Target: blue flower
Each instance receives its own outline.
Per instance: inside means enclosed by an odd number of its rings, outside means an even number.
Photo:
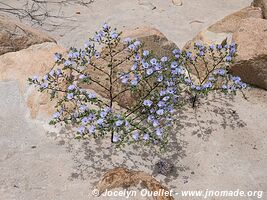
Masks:
[[[165,62],[168,61],[168,58],[165,56],[161,58],[161,62]]]
[[[92,45],[90,41],[87,41],[84,45],[85,48],[91,47]]]
[[[120,126],[125,122],[123,120],[119,120],[115,122],[115,124],[118,128]]]
[[[169,96],[165,96],[163,99],[163,101],[167,101],[171,98]]]
[[[217,45],[217,49],[220,50],[222,49],[222,45],[218,44],[220,45]]]
[[[146,141],[150,139],[148,138],[150,138],[148,134],[144,134],[143,139]]]
[[[88,120],[91,121],[95,120],[96,117],[95,116],[93,113],[90,113],[88,116]]]
[[[159,121],[158,120],[154,120],[153,123],[154,128],[155,127],[159,126]]]
[[[109,29],[111,27],[106,23],[104,23],[103,28],[105,30]]]
[[[100,58],[101,54],[99,52],[95,52],[95,58],[98,59]]]
[[[247,84],[242,82],[241,85],[240,83],[241,88],[246,88],[247,86]]]
[[[90,126],[88,130],[90,133],[94,133],[96,128],[93,124],[92,126]]]
[[[196,86],[196,88],[195,89],[199,91],[201,90],[201,87],[200,86]]]
[[[69,99],[69,100],[73,99],[74,96],[73,93],[68,93],[67,95],[67,99]]]
[[[159,75],[157,79],[158,83],[159,82],[163,81],[163,75]]]
[[[214,81],[217,80],[213,77],[209,77],[208,80],[210,81]]]
[[[159,106],[157,107],[163,107],[167,104],[163,101],[159,101],[157,105]]]
[[[76,86],[74,85],[70,85],[68,88],[68,90],[74,90]]]
[[[93,99],[96,98],[96,94],[92,92],[88,92],[87,94],[89,99]]]
[[[132,136],[134,140],[138,140],[139,138],[139,132],[137,131],[135,131]]]
[[[96,122],[98,125],[102,125],[104,122],[105,121],[101,118],[96,121]]]
[[[131,38],[125,38],[124,41],[126,43],[130,43],[132,41]]]
[[[100,112],[100,114],[101,118],[105,118],[107,116],[108,112],[107,111],[104,111]]]
[[[38,80],[38,76],[33,76],[32,79],[33,81],[37,81]]]
[[[86,75],[82,74],[80,76],[79,74],[79,79],[83,79],[86,78]]]
[[[140,46],[141,44],[141,42],[139,41],[135,41],[134,44],[136,47]]]
[[[232,60],[232,57],[228,55],[225,59],[228,63],[229,62]]]
[[[54,56],[55,61],[57,62],[61,61],[62,57],[62,55],[58,53],[55,53]]]
[[[41,84],[41,88],[47,88],[48,87],[48,83],[46,82],[45,82]]]
[[[134,63],[132,67],[131,68],[132,71],[135,71],[136,70],[138,66],[137,63]]]
[[[112,141],[116,143],[117,142],[120,140],[119,136],[114,135],[112,139]]]
[[[154,65],[157,64],[157,59],[156,58],[152,58],[150,61],[150,63]]]
[[[152,122],[154,120],[154,116],[150,115],[149,115],[147,119],[148,122]]]
[[[44,75],[43,79],[46,80],[48,80],[48,75],[46,75],[48,74]]]
[[[150,65],[146,62],[142,62],[142,65],[144,69],[147,69],[149,66]]]
[[[204,89],[210,88],[214,85],[210,82],[205,83],[202,87]]]
[[[97,35],[94,37],[94,41],[96,42],[100,42],[101,40],[101,36]]]
[[[160,109],[155,112],[159,115],[163,115],[164,114],[164,110],[162,109]]]
[[[209,46],[210,50],[214,50],[215,48],[215,46],[213,45],[211,45]]]
[[[192,53],[190,52],[186,52],[186,56],[187,58],[191,58],[192,57]]]
[[[166,91],[168,92],[166,93],[173,94],[174,93],[174,89],[172,87],[168,87]]]
[[[157,63],[154,67],[154,68],[156,71],[160,71],[162,68],[162,66],[158,64]]]
[[[175,49],[171,52],[174,54],[180,54],[181,52],[181,50],[179,49]]]
[[[189,84],[193,83],[192,82],[190,78],[186,78],[184,79],[185,83]]]
[[[118,33],[117,33],[114,31],[112,31],[111,34],[111,38],[114,39],[118,38]]]
[[[205,55],[206,54],[202,51],[200,51],[198,55],[201,56],[201,57]]]
[[[68,55],[68,57],[71,59],[80,57],[79,56],[79,52],[76,52],[70,51]]]
[[[67,67],[73,64],[71,62],[70,60],[66,60],[64,63],[64,66]]]
[[[149,55],[149,51],[148,50],[144,50],[143,52],[143,56],[147,57]]]
[[[171,64],[171,68],[175,68],[179,66],[178,65],[177,62],[172,62]]]
[[[79,109],[82,113],[83,112],[87,110],[89,108],[85,105],[81,105]]]
[[[58,76],[62,75],[62,73],[61,69],[57,69],[56,72],[56,73]]]
[[[135,54],[135,60],[138,61],[142,58],[137,54],[136,56]]]
[[[146,106],[150,107],[153,103],[151,100],[144,100],[143,104]]]
[[[156,130],[156,135],[160,137],[162,136],[162,129],[158,128]]]
[[[160,96],[164,96],[166,93],[166,91],[162,90],[160,92]]]
[[[54,70],[51,70],[49,73],[50,76],[54,76],[55,72]]]
[[[180,54],[175,54],[176,59],[177,58],[180,58]]]
[[[149,77],[149,75],[153,74],[154,70],[151,68],[150,68],[146,70],[146,73]]]
[[[58,112],[57,112],[53,114],[53,118],[58,119],[60,117],[60,113]]]
[[[216,71],[215,69],[213,73],[216,75],[221,75],[221,76],[225,75],[226,71],[223,69],[217,69]]]
[[[133,86],[136,86],[138,84],[138,80],[137,79],[133,79],[131,82],[132,87]]]
[[[237,76],[232,76],[231,79],[235,84],[240,84],[241,82],[241,78]]]
[[[83,117],[85,118],[81,118],[83,119],[81,120],[83,124],[87,124],[89,121],[90,120],[86,117]]]
[[[85,132],[85,128],[86,127],[82,126],[78,128],[78,132],[80,133],[84,133]]]

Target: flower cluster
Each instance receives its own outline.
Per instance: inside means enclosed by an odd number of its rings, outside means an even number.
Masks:
[[[221,44],[212,45],[208,46],[205,46],[198,42],[194,44],[194,51],[183,51],[175,49],[173,53],[175,59],[173,66],[181,66],[177,70],[180,77],[179,82],[184,85],[185,90],[191,95],[193,102],[193,107],[195,106],[195,102],[200,95],[206,94],[211,91],[221,91],[226,93],[231,92],[235,93],[239,89],[244,89],[247,85],[241,81],[240,77],[235,77],[229,74],[229,66],[233,61],[236,54],[237,45],[234,43],[229,46],[224,40]]]
[[[83,49],[70,48],[67,55],[55,54],[55,64],[48,73],[41,77],[34,76],[28,81],[38,87],[39,91],[50,93],[51,99],[56,98],[56,110],[50,123],[55,124],[60,123],[71,124],[77,130],[77,138],[89,138],[110,137],[111,142],[119,146],[132,143],[155,144],[162,148],[167,146],[169,130],[173,123],[172,116],[185,89],[193,96],[215,90],[226,92],[245,88],[246,84],[241,82],[240,78],[229,75],[228,68],[236,54],[236,45],[219,44],[206,47],[196,42],[195,47],[195,53],[174,49],[172,58],[165,57],[159,58],[155,57],[150,51],[143,49],[143,45],[140,41],[127,38],[121,41],[120,32],[111,28],[108,24],[104,24],[101,30],[86,42]],[[132,104],[122,109],[115,109],[114,102],[127,93],[132,97]],[[89,89],[87,85],[93,85],[102,89],[106,94],[104,99]],[[205,73],[201,73],[197,65],[200,60],[203,64]],[[120,68],[124,62],[131,63],[129,68]],[[207,54],[212,57],[212,65],[206,58]],[[100,80],[97,76],[99,72],[104,78]],[[97,50],[102,48],[102,52]]]

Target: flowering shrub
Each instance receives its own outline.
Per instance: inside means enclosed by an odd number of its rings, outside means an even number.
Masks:
[[[199,44],[195,45],[196,54],[194,55],[190,52],[183,52],[178,49],[173,51],[174,56],[170,58],[165,57],[155,58],[149,50],[144,50],[141,41],[128,39],[121,41],[121,33],[104,23],[101,30],[86,42],[83,49],[70,48],[66,59],[62,54],[55,53],[55,64],[49,72],[43,77],[37,77],[29,78],[29,82],[38,87],[39,91],[49,93],[52,99],[56,98],[56,110],[50,124],[64,123],[72,125],[77,131],[77,138],[100,137],[110,137],[111,142],[119,147],[129,143],[157,144],[161,149],[165,147],[168,141],[168,130],[173,124],[172,115],[185,91],[195,98],[194,105],[198,95],[207,93],[213,90],[220,90],[224,92],[230,92],[245,87],[238,77],[233,77],[227,73],[227,67],[236,54],[236,44],[205,47]],[[131,105],[119,110],[114,103],[125,95],[130,95],[132,99]],[[200,58],[205,62],[206,72],[203,79],[195,64]],[[91,84],[103,89],[105,98],[100,97],[86,87]],[[211,66],[205,60],[206,55],[211,55],[213,62]],[[193,77],[192,69],[196,70],[197,76]],[[129,68],[124,67],[124,63],[131,64]],[[101,79],[95,74],[100,74]],[[102,49],[101,53],[98,49]]]
[[[233,61],[234,57],[238,54],[236,54],[237,45],[234,43],[230,45],[226,44],[225,40],[221,44],[206,46],[199,43],[198,42],[194,44],[194,54],[190,51],[182,51],[178,49],[173,50],[174,58],[170,64],[172,69],[171,73],[179,77],[178,81],[175,85],[182,85],[183,90],[185,93],[190,95],[192,102],[192,106],[195,107],[196,100],[201,96],[207,94],[211,91],[220,91],[224,93],[234,93],[238,90],[244,89],[248,86],[241,81],[240,77],[232,76],[229,72],[229,66]]]

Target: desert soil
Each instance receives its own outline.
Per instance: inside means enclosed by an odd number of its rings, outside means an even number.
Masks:
[[[155,150],[136,146],[128,147],[121,151],[113,149],[107,141],[79,141],[69,139],[69,130],[51,127],[47,125],[47,119],[39,120],[30,119],[24,96],[20,91],[16,81],[0,82],[0,173],[0,200],[85,200],[126,199],[111,197],[93,197],[91,193],[100,177],[107,170],[117,166],[122,166],[136,170],[142,170],[153,175],[167,187],[178,192],[182,190],[235,190],[239,189],[244,191],[267,190],[267,137],[267,92],[263,90],[252,88],[245,92],[247,100],[240,94],[232,98],[228,98],[222,95],[210,95],[207,99],[203,99],[198,108],[194,109],[188,107],[176,113],[177,124],[173,129],[169,152],[163,155],[158,154]],[[38,28],[50,33],[64,47],[81,46],[88,36],[100,27],[103,22],[108,22],[112,25],[122,30],[144,26],[151,26],[157,28],[171,40],[181,47],[199,31],[217,21],[221,18],[250,4],[250,0],[208,0],[202,1],[196,0],[184,1],[182,6],[174,6],[171,1],[144,1],[96,0],[87,7],[75,4],[61,6],[61,11],[67,19],[56,19],[52,22],[48,20],[44,26]],[[154,165],[161,158],[167,158],[174,163],[175,169],[173,173],[166,177],[155,172]],[[1,0],[14,6],[20,6],[21,2],[13,0]],[[259,199],[255,197],[235,197],[236,200],[253,199]],[[51,30],[51,23],[62,23],[59,27]],[[186,199],[177,195],[174,199]],[[59,11],[54,5],[53,12]],[[141,199],[139,196],[129,199]],[[222,198],[210,197],[215,200]],[[267,199],[266,194],[261,199]]]

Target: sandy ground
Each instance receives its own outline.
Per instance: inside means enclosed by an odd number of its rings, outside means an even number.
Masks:
[[[172,3],[172,0],[94,0],[94,2],[85,6],[76,3],[68,4],[56,4],[52,3],[44,5],[46,11],[48,10],[49,15],[60,16],[55,18],[53,17],[44,18],[42,27],[35,25],[35,27],[45,30],[57,39],[58,43],[66,47],[81,47],[89,36],[100,29],[103,23],[107,22],[114,27],[116,27],[120,30],[129,29],[133,29],[142,26],[149,26],[159,29],[168,39],[173,41],[181,48],[187,41],[191,39],[202,29],[214,23],[225,16],[250,5],[251,0],[182,0],[183,6],[177,6]],[[17,0],[1,0],[1,2],[9,4],[16,8],[22,8],[27,0],[15,1]],[[48,0],[48,2],[58,2],[59,0],[52,1]],[[84,0],[85,3],[90,0]],[[25,22],[30,22],[26,20]]]
[[[235,190],[239,189],[244,191],[259,190],[267,192],[267,142],[266,138],[267,130],[267,92],[259,89],[252,89],[246,92],[248,100],[237,94],[233,99],[222,96],[209,96],[196,111],[188,107],[176,113],[177,125],[173,128],[172,139],[169,153],[162,155],[157,153],[152,149],[148,149],[137,147],[127,147],[122,152],[110,148],[108,141],[86,141],[82,142],[68,139],[68,129],[57,133],[43,121],[30,120],[23,95],[19,91],[17,83],[13,82],[0,82],[0,148],[0,200],[89,200],[124,199],[126,197],[93,197],[91,193],[100,176],[108,169],[118,166],[123,166],[136,170],[142,170],[153,175],[165,185],[177,192],[184,190]],[[58,43],[66,47],[82,45],[87,36],[94,32],[105,21],[122,29],[139,27],[145,25],[156,27],[169,38],[181,46],[194,36],[198,31],[225,16],[250,4],[248,0],[196,0],[184,1],[183,6],[175,6],[169,1],[142,1],[97,0],[87,7],[79,5],[63,6],[62,11],[65,16],[70,16],[71,20],[60,20],[61,26],[48,32],[58,39]],[[155,173],[154,165],[161,158],[167,158],[175,164],[175,172],[166,177]],[[231,199],[240,200],[253,200],[259,198],[255,197],[236,197]],[[21,5],[19,1],[1,0],[16,5]],[[223,199],[218,197],[211,197],[206,199],[216,200]],[[49,24],[45,24],[43,29],[50,29]],[[174,199],[187,199],[178,195]],[[140,196],[128,199],[142,199]],[[266,193],[261,199],[267,199]],[[195,197],[190,199],[202,199]]]

